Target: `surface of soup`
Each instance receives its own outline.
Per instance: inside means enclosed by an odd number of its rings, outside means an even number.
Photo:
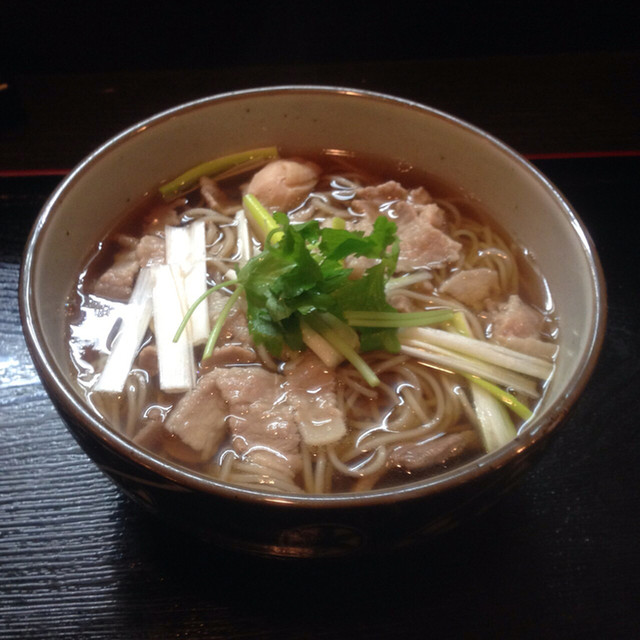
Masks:
[[[305,493],[365,491],[433,476],[505,445],[532,415],[554,366],[556,328],[546,286],[525,252],[492,223],[473,198],[408,168],[354,158],[347,153],[299,158],[269,148],[206,163],[169,183],[133,211],[95,249],[69,301],[69,339],[71,360],[89,404],[115,429],[140,446],[181,465],[224,482],[267,491]]]

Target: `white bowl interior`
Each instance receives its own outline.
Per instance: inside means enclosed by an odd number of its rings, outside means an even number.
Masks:
[[[531,166],[499,142],[476,129],[439,112],[391,98],[345,90],[302,89],[290,90],[274,88],[205,100],[162,114],[125,132],[85,160],[50,199],[38,238],[39,248],[33,271],[32,290],[38,293],[33,306],[36,322],[44,328],[46,345],[62,373],[68,370],[63,305],[92,245],[134,203],[157,184],[202,161],[239,150],[276,144],[295,149],[346,149],[362,154],[398,159],[425,170],[471,193],[517,241],[527,248],[546,277],[560,323],[560,350],[557,371],[544,400],[543,411],[568,394],[567,386],[585,367],[585,355],[590,351],[598,321],[599,284],[587,234],[560,194]]]

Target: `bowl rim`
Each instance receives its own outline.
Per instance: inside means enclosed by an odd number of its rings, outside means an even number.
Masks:
[[[491,473],[520,457],[552,432],[573,406],[592,373],[603,345],[607,312],[605,279],[599,257],[592,239],[580,217],[557,187],[539,170],[511,147],[484,130],[460,118],[412,100],[374,91],[339,86],[305,85],[278,85],[230,91],[193,100],[160,112],[134,124],[109,139],[79,162],[61,182],[42,207],[33,225],[26,244],[20,272],[19,293],[19,309],[27,346],[44,386],[59,410],[71,417],[95,438],[114,452],[182,487],[232,500],[319,509],[346,506],[370,506],[392,502],[418,499],[428,494],[436,494]],[[307,95],[346,95],[350,98],[384,102],[415,110],[446,121],[491,145],[533,176],[558,202],[577,235],[588,262],[594,295],[594,330],[587,347],[581,355],[575,375],[564,389],[561,398],[504,447],[436,476],[391,487],[363,492],[308,495],[273,493],[236,486],[215,480],[176,464],[137,446],[115,431],[86,407],[71,383],[53,363],[41,338],[42,328],[38,322],[33,277],[43,236],[53,223],[55,210],[74,186],[101,158],[132,138],[165,121],[218,102],[255,97],[295,93]]]

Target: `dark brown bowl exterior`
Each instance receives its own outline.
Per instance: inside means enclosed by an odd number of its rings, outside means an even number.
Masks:
[[[388,551],[409,547],[447,530],[495,503],[539,457],[555,430],[579,396],[593,370],[604,336],[606,305],[604,278],[594,246],[578,217],[552,184],[521,157],[487,134],[448,115],[414,103],[379,94],[326,87],[278,87],[216,96],[172,110],[143,122],[105,144],[76,168],[46,203],[29,237],[21,271],[20,310],[27,345],[45,388],[76,440],[91,459],[131,498],[172,525],[223,546],[266,555],[288,557],[326,557]],[[131,197],[153,186],[177,168],[140,164],[148,156],[159,162],[194,162],[178,153],[174,157],[148,153],[166,148],[168,141],[184,145],[182,155],[209,144],[193,132],[232,118],[239,126],[213,132],[225,143],[243,148],[244,141],[235,139],[250,127],[272,142],[310,129],[319,145],[329,134],[338,142],[355,145],[365,139],[370,152],[397,143],[399,151],[421,135],[428,144],[412,145],[417,164],[446,160],[454,174],[460,166],[488,200],[495,199],[504,216],[518,215],[545,266],[553,271],[552,289],[570,321],[565,330],[563,373],[554,379],[553,398],[515,440],[499,450],[433,478],[397,487],[364,493],[311,496],[273,495],[217,482],[169,462],[129,442],[92,411],[74,383],[63,338],[64,302],[82,254],[101,231],[86,223],[85,208],[91,210],[98,224],[107,224],[91,205],[96,188],[102,188],[104,199],[111,198],[104,171],[128,184]],[[123,211],[112,202],[108,205],[98,200],[104,217]],[[539,216],[546,215],[546,224],[531,222],[530,207]],[[469,148],[488,162],[470,164]],[[421,158],[425,148],[433,158]],[[186,145],[183,133],[192,131]],[[386,128],[372,126],[379,122],[386,122]],[[213,117],[222,111],[226,119]]]

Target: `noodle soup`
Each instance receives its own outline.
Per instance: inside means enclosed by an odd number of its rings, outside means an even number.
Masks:
[[[208,162],[166,184],[132,213],[95,249],[68,304],[70,357],[80,386],[93,408],[115,429],[144,448],[205,475],[227,483],[272,492],[319,494],[365,491],[426,478],[465,463],[507,444],[534,412],[554,367],[556,328],[546,286],[522,247],[517,247],[471,197],[427,175],[344,153],[293,158],[269,147]]]

